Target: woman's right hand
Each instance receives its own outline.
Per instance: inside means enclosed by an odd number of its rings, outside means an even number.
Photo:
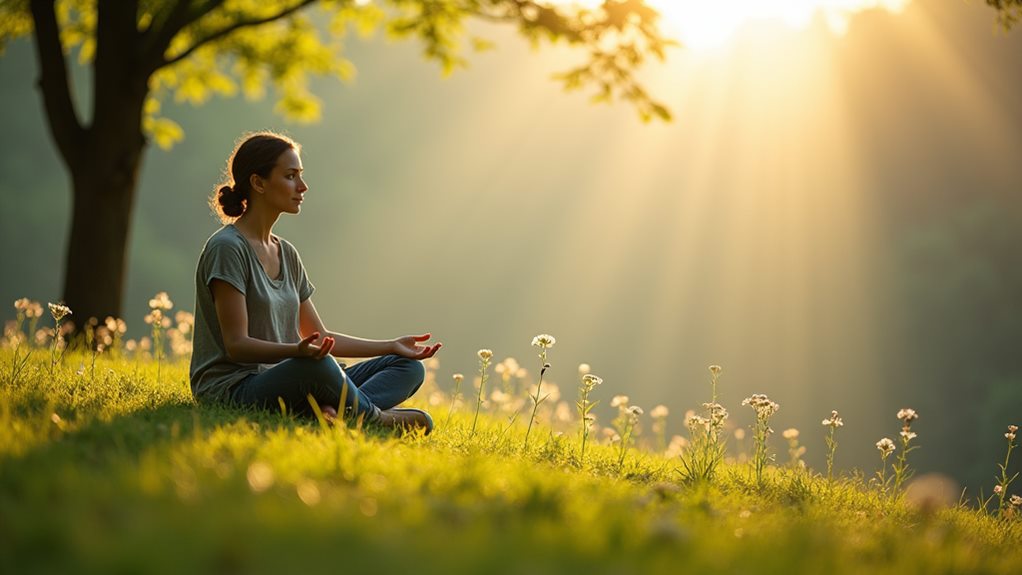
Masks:
[[[322,342],[317,345],[315,342],[320,338],[320,332],[315,332],[298,342],[298,357],[308,357],[318,359],[325,357],[330,353],[334,345],[334,339],[331,337],[325,337]]]

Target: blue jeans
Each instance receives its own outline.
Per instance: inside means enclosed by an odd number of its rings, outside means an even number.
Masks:
[[[289,412],[310,416],[313,412],[307,396],[311,395],[320,406],[331,406],[346,417],[352,418],[362,416],[365,422],[375,422],[379,417],[380,411],[393,408],[413,395],[423,383],[425,372],[421,362],[395,355],[388,355],[361,362],[353,366],[342,368],[331,356],[320,359],[306,358],[292,358],[281,362],[264,372],[246,377],[233,388],[230,399],[234,404],[279,410],[279,397],[283,400]],[[344,387],[345,410],[339,409]]]

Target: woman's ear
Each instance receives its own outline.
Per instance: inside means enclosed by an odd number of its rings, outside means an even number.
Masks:
[[[264,181],[262,177],[255,173],[250,175],[250,189],[258,193],[263,193],[263,189]]]

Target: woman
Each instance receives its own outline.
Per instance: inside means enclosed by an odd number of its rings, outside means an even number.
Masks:
[[[190,374],[192,391],[196,400],[280,409],[281,401],[289,412],[311,416],[310,395],[328,418],[336,417],[344,401],[343,415],[387,427],[416,427],[430,433],[433,423],[426,411],[394,408],[420,388],[425,373],[420,360],[432,357],[442,344],[420,345],[431,337],[427,334],[380,341],[353,337],[327,331],[310,298],[314,291],[295,247],[271,232],[281,213],[298,214],[308,188],[303,180],[299,144],[284,136],[266,131],[248,135],[235,149],[227,162],[227,183],[216,189],[209,203],[225,225],[208,239],[199,258],[196,274],[195,329]],[[376,357],[343,370],[332,357]]]

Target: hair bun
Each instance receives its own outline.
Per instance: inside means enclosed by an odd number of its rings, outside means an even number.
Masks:
[[[241,216],[245,210],[245,198],[243,194],[239,192],[229,185],[225,185],[219,188],[217,200],[224,214],[232,218]]]

